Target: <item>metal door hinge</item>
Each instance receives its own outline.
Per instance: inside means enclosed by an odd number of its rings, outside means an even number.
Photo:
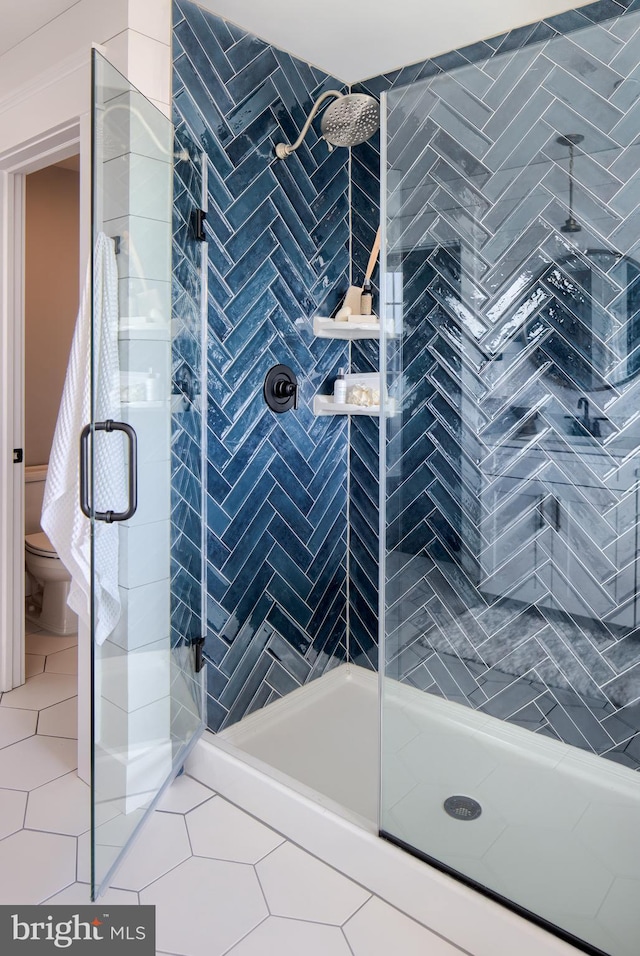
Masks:
[[[15,464],[23,462],[23,448],[14,448],[13,451],[13,463]]]
[[[192,211],[192,223],[193,238],[198,241],[206,242],[206,234],[204,228],[204,222],[206,218],[206,212],[203,210],[198,208]]]
[[[196,673],[198,673],[203,669],[204,663],[203,653],[205,640],[204,636],[193,640],[192,641],[192,645],[195,650],[195,661],[194,668]]]

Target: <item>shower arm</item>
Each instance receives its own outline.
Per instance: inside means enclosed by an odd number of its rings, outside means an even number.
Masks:
[[[275,148],[276,156],[280,159],[286,158],[299,148],[319,108],[326,99],[330,97],[341,98],[345,95],[339,91],[329,90],[322,94],[315,102],[298,138],[293,145],[282,143],[277,144]]]

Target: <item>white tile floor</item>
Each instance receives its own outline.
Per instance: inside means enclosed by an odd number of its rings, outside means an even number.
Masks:
[[[156,904],[157,952],[169,956],[346,956],[452,956],[461,951],[186,775],[173,783],[103,898],[106,903]],[[76,776],[76,660],[74,639],[53,637],[34,629],[26,638],[30,677],[24,686],[0,696],[0,903],[89,903],[88,864],[89,832],[89,788]]]

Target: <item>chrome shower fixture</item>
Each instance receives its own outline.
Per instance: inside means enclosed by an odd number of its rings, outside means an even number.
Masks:
[[[379,104],[374,98],[366,94],[343,94],[334,90],[328,90],[316,100],[297,140],[291,145],[280,143],[275,147],[276,156],[280,159],[285,159],[300,146],[319,108],[326,99],[334,96],[335,100],[325,111],[321,121],[321,131],[331,150],[334,146],[351,147],[367,141],[379,128]]]
[[[576,221],[573,215],[573,202],[574,180],[573,170],[574,164],[574,148],[584,140],[584,136],[580,134],[574,134],[568,133],[556,138],[556,142],[561,145],[568,147],[569,151],[569,216],[560,230],[565,233],[576,233],[582,231],[580,224]]]

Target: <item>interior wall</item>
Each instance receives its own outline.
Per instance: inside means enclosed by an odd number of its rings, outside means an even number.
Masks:
[[[79,172],[70,169],[51,166],[26,176],[25,300],[25,465],[48,464],[78,307],[79,211]]]
[[[340,366],[347,366],[347,344],[313,337],[313,314],[330,315],[347,289],[349,264],[348,152],[337,149],[331,153],[312,129],[297,153],[285,161],[276,160],[273,147],[281,140],[294,141],[316,97],[339,82],[189,2],[174,3],[174,119],[179,132],[184,127],[207,154],[208,208],[205,228],[208,245],[208,358],[207,591],[208,724],[214,731],[316,677],[346,658],[347,418],[313,416],[313,394],[330,391]],[[291,366],[299,381],[299,409],[278,416],[266,406],[261,390],[267,370],[280,362]]]

